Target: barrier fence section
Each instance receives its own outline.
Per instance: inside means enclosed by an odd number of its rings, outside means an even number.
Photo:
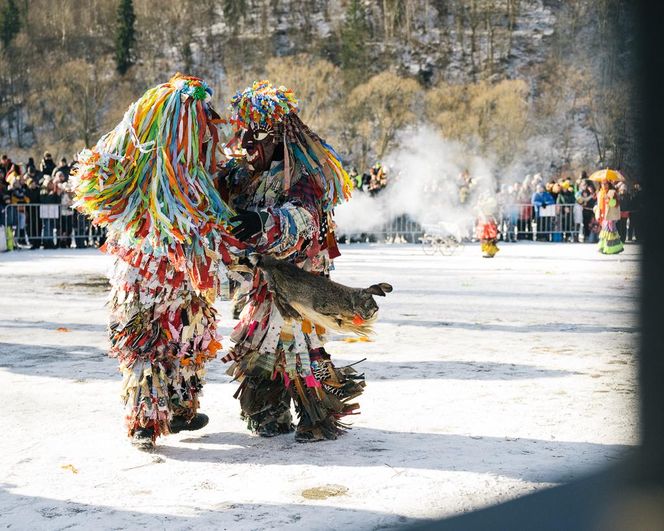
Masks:
[[[571,204],[556,204],[544,206],[535,206],[531,204],[513,204],[502,207],[497,218],[498,228],[502,235],[504,240],[527,239],[556,242],[569,241],[579,241],[579,235],[583,232],[584,218],[588,214],[593,217],[592,210],[588,209],[586,215],[581,204],[575,203]]]
[[[530,204],[512,204],[501,206],[498,213],[495,217],[502,239],[508,241],[520,239],[531,239],[556,242],[569,241],[578,241],[579,235],[583,232],[584,214],[581,205],[575,203],[550,205],[545,207],[537,207]],[[449,232],[458,239],[468,241],[474,239],[473,222],[471,218],[467,227],[457,225],[455,231],[450,228],[454,223],[442,221],[437,224],[421,224],[405,214],[398,216],[386,216],[390,221],[375,230],[357,232],[347,231],[342,235],[346,241],[397,242],[418,243],[432,235],[432,227],[437,226],[436,233],[440,232],[441,228]],[[470,212],[470,219],[474,214]]]
[[[11,250],[16,247],[37,247],[42,246],[46,249],[60,247],[83,247],[102,244],[105,239],[105,229],[94,227],[86,217],[68,206],[57,204],[11,204],[5,206],[4,214],[0,216],[0,224],[4,225],[2,232],[5,248]]]
[[[3,234],[6,248],[10,249],[16,245],[48,248],[63,247],[84,247],[104,243],[105,230],[92,225],[85,216],[67,206],[59,204],[12,204],[5,206],[4,214],[0,216],[0,224],[4,225]],[[564,204],[536,207],[530,204],[512,204],[501,207],[496,219],[503,240],[531,239],[543,241],[577,241],[583,230],[584,220],[587,215],[579,204]],[[346,241],[358,241],[420,243],[431,231],[431,225],[422,225],[406,214],[388,217],[390,221],[373,231],[339,234]],[[474,236],[471,229],[460,229],[457,233],[461,240],[471,240]],[[440,222],[441,226],[449,225],[449,222]]]

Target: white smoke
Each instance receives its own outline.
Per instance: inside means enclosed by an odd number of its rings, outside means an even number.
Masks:
[[[440,223],[455,224],[466,231],[471,228],[478,213],[478,201],[483,197],[495,195],[496,179],[491,161],[475,155],[462,144],[444,139],[432,126],[422,126],[414,130],[403,131],[397,140],[399,147],[388,155],[383,162],[388,171],[388,186],[375,197],[371,197],[365,192],[355,191],[351,200],[336,209],[335,216],[338,234],[352,235],[375,231],[385,223],[403,215],[423,225]],[[473,181],[470,194],[463,202],[459,192],[463,174],[466,170]]]

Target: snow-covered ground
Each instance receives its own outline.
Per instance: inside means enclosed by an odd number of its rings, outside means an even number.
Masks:
[[[162,438],[155,454],[140,453],[130,446],[124,432],[116,362],[106,357],[105,271],[110,260],[95,250],[25,251],[0,255],[0,392],[3,434],[0,456],[0,524],[11,529],[194,529],[383,529],[416,520],[460,513],[569,480],[617,459],[637,443],[635,362],[637,333],[638,246],[629,246],[620,257],[601,256],[592,245],[519,243],[505,246],[494,260],[482,259],[477,245],[469,245],[456,257],[426,257],[418,246],[344,246],[334,279],[358,287],[385,280],[396,288],[381,304],[381,319],[373,342],[355,342],[337,335],[328,347],[340,365],[368,358],[360,366],[369,382],[361,400],[362,414],[353,418],[353,429],[337,441],[300,445],[289,435],[264,440],[247,433],[232,395],[236,389],[219,361],[211,363],[201,409],[212,417],[206,429]],[[226,336],[232,327],[228,303],[220,302],[222,331]]]

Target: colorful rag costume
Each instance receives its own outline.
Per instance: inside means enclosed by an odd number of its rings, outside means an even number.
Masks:
[[[480,240],[483,257],[492,259],[499,250],[497,245],[498,231],[497,223],[494,214],[498,206],[496,198],[486,195],[482,195],[479,200],[477,206],[479,213],[476,225],[476,237]]]
[[[477,236],[481,244],[481,249],[484,257],[492,259],[499,250],[497,243],[498,232],[496,220],[493,216],[483,216],[478,220],[477,231]]]
[[[616,223],[620,220],[621,212],[615,190],[608,190],[600,189],[597,195],[597,220],[601,227],[599,235],[598,249],[600,253],[607,254],[618,254],[624,250],[624,246],[617,229]]]
[[[211,90],[199,79],[178,74],[170,80],[149,90],[129,108],[120,124],[100,139],[94,148],[81,152],[75,175],[77,180],[76,207],[91,218],[95,224],[107,227],[108,237],[103,249],[116,257],[111,277],[110,355],[118,358],[123,376],[123,398],[126,404],[126,421],[130,437],[139,429],[148,429],[153,441],[159,435],[168,434],[173,416],[191,420],[197,412],[206,361],[213,358],[221,346],[217,336],[214,303],[223,267],[222,258],[227,253],[221,240],[222,231],[231,213],[218,195],[209,169],[216,167],[215,156],[217,145],[216,115],[209,105]]]
[[[255,252],[287,260],[305,270],[327,276],[332,266],[332,260],[339,255],[333,230],[332,208],[350,197],[352,185],[334,150],[300,121],[297,112],[297,101],[290,90],[261,81],[233,97],[231,121],[243,135],[249,129],[272,133],[282,155],[271,159],[268,170],[255,172],[247,157],[230,161],[220,173],[220,188],[222,196],[234,209],[259,211],[265,221],[259,234],[243,242],[230,240],[231,250],[238,255],[248,255]],[[315,323],[298,319],[285,320],[278,310],[261,271],[254,268],[249,279],[245,307],[231,336],[234,346],[223,361],[234,361],[228,372],[241,382],[236,396],[240,399],[242,413],[250,429],[267,436],[292,431],[289,403],[293,398],[299,419],[296,436],[298,441],[334,439],[343,429],[342,417],[354,413],[359,406],[349,402],[363,392],[364,379],[350,367],[336,368],[324,348],[325,329]]]

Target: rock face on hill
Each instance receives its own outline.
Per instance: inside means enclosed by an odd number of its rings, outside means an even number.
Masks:
[[[365,1],[279,0],[270,2],[234,2],[254,7],[240,11],[234,11],[221,6],[214,12],[218,21],[209,28],[202,28],[192,37],[199,52],[210,39],[228,42],[226,56],[233,56],[236,42],[252,55],[252,48],[271,46],[276,56],[315,52],[336,62],[344,62],[344,37],[351,35],[361,43],[356,52],[367,57],[368,71],[378,71],[382,68],[395,67],[404,73],[417,76],[425,85],[439,81],[462,82],[475,81],[493,75],[513,77],[528,75],[534,65],[542,62],[546,58],[550,44],[547,40],[556,30],[557,13],[561,10],[559,3],[539,0],[417,1]]]
[[[74,9],[55,9],[49,0],[36,0],[12,4],[18,12],[12,31],[2,36],[5,52],[0,58],[0,141],[18,160],[46,149],[69,155],[90,144],[121,119],[123,110],[149,86],[167,80],[176,70],[204,77],[215,89],[221,102],[240,86],[262,75],[294,86],[305,101],[319,109],[314,126],[342,146],[343,155],[354,162],[384,155],[385,140],[395,134],[380,132],[380,116],[348,117],[353,90],[385,71],[417,82],[418,93],[412,101],[413,115],[419,123],[446,112],[446,93],[438,93],[437,101],[444,106],[431,112],[430,92],[448,84],[467,87],[483,83],[488,88],[504,80],[519,80],[512,93],[528,102],[527,115],[508,125],[509,131],[519,131],[519,121],[529,124],[521,134],[529,143],[518,147],[528,171],[538,171],[527,161],[611,165],[625,169],[633,163],[631,99],[629,89],[632,29],[627,3],[616,0],[362,0],[187,0],[165,3],[158,11],[151,0],[134,0],[136,40],[130,54],[134,64],[122,77],[115,70],[116,32],[119,0],[95,0]],[[501,105],[487,88],[486,95],[475,87],[447,106],[458,109],[473,98],[486,101],[482,112],[490,113]],[[501,132],[477,130],[470,138],[450,137],[469,145],[490,141]],[[385,88],[378,81],[364,90],[364,101],[371,101],[372,92]],[[342,130],[341,124],[350,123],[357,131]],[[518,145],[521,139],[510,138],[510,144]]]

